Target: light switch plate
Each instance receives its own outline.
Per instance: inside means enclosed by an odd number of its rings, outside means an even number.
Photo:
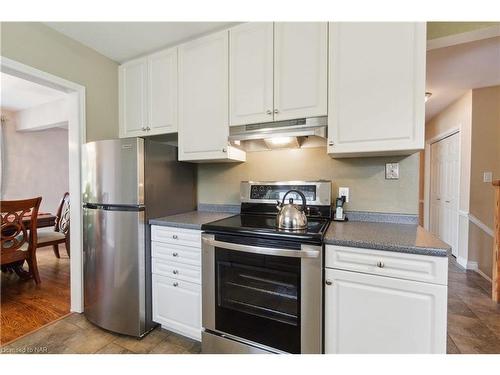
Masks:
[[[339,197],[345,196],[345,201],[346,203],[349,202],[349,188],[347,187],[339,187]]]
[[[385,174],[385,178],[389,180],[395,180],[399,179],[399,163],[386,163]]]
[[[492,172],[487,171],[489,172],[484,172],[483,175],[483,182],[487,183],[491,183],[492,181]]]

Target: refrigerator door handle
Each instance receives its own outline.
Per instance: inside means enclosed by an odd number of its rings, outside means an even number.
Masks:
[[[84,203],[83,207],[87,209],[95,209],[109,211],[144,211],[145,209],[145,205],[118,205],[102,204],[88,203]]]

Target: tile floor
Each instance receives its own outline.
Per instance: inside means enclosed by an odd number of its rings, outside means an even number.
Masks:
[[[111,333],[97,328],[90,323],[80,314],[72,314],[56,322],[0,348],[0,352],[7,353],[25,353],[29,352],[50,353],[120,353],[124,354],[139,353],[159,353],[192,354],[200,352],[200,343],[158,328],[141,340]],[[491,284],[475,272],[461,269],[454,260],[450,258],[449,275],[448,327],[448,353],[500,353],[500,305],[493,302],[490,298],[490,290]]]
[[[72,314],[33,333],[23,337],[7,345],[0,348],[0,353],[19,354],[17,353],[86,354],[94,353],[101,354],[194,354],[199,353],[201,348],[199,343],[176,334],[157,328],[140,340],[130,337],[111,333],[98,328],[88,322],[82,314]]]

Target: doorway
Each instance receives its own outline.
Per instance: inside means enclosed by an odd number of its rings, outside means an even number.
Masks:
[[[68,106],[68,161],[69,183],[69,193],[72,200],[70,207],[71,234],[70,239],[71,256],[70,261],[70,312],[83,312],[83,277],[82,244],[82,230],[81,219],[82,215],[81,188],[81,153],[82,145],[85,139],[85,87],[75,83],[50,74],[29,66],[1,56],[0,65],[0,72],[65,93],[67,98]]]
[[[430,144],[430,211],[429,224],[431,232],[447,243],[452,247],[452,254],[457,258],[458,252],[458,221],[459,177],[460,171],[459,167],[460,147],[460,142],[459,131],[452,134],[435,142]]]

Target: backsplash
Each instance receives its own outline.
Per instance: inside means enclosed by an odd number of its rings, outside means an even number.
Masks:
[[[247,161],[243,163],[214,163],[198,165],[198,204],[240,204],[239,189],[240,181],[251,180],[316,180],[321,179],[332,180],[334,197],[338,194],[338,186],[345,186],[350,188],[350,202],[346,204],[345,209],[351,211],[363,211],[418,214],[418,200],[419,158],[418,153],[408,156],[333,159],[328,156],[324,147],[317,148],[291,149],[247,153]],[[400,162],[400,180],[385,180],[385,164],[389,162]]]

